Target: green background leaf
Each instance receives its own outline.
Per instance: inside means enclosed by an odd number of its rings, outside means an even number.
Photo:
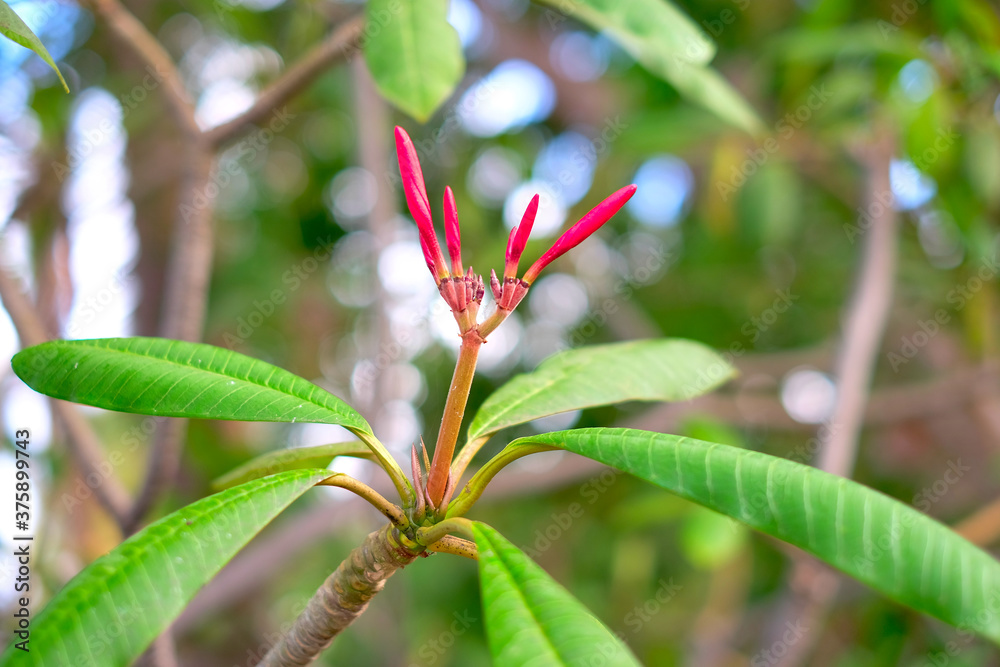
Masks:
[[[541,444],[571,451],[620,469],[801,548],[895,600],[967,631],[973,630],[1000,644],[1000,614],[990,610],[1000,609],[1000,563],[950,529],[905,504],[855,482],[798,463],[752,451],[670,435],[626,429],[583,429],[538,435],[514,441],[507,449]]]
[[[425,122],[452,93],[464,73],[465,63],[459,36],[447,20],[448,0],[369,0],[367,7],[366,41],[364,47],[365,60],[380,93],[388,100],[420,122]]]
[[[609,666],[635,666],[640,664],[625,645],[581,603],[522,552],[492,528],[480,523],[473,523],[473,530],[479,555],[480,580],[487,633],[494,664],[498,666],[544,665],[587,666],[597,664]]]
[[[312,422],[342,425],[356,432],[371,434],[371,428],[355,410],[338,398],[306,380],[270,364],[215,346],[154,338],[123,338],[49,342],[20,351],[12,360],[13,371],[30,387],[52,397],[122,412],[180,417],[250,421],[293,422]]]
[[[562,352],[546,359],[532,372],[517,376],[492,394],[477,411],[469,428],[470,441],[504,428],[565,411],[635,400],[648,401],[677,401],[686,400],[711,390],[732,377],[735,371],[720,355],[703,345],[690,341],[674,339],[655,339],[586,347]]]
[[[31,623],[30,652],[25,653],[10,646],[0,659],[0,665],[67,665],[88,664],[106,666],[129,665],[178,616],[197,591],[278,514],[310,488],[332,474],[322,470],[296,470],[258,480],[200,500],[152,524],[85,568],[51,600]]]
[[[347,456],[372,459],[372,452],[362,443],[353,440],[352,442],[336,443],[305,447],[297,447],[272,451],[254,458],[215,480],[212,486],[217,490],[223,490],[253,480],[288,470],[308,468],[326,468],[337,456]]]
[[[579,0],[572,2],[557,0],[542,0],[542,4],[549,5],[558,11],[546,13],[546,24],[556,27],[565,20],[561,15],[564,11],[599,31],[604,31],[641,62],[678,59],[693,64],[708,64],[716,54],[715,44],[694,21],[668,0],[631,0],[627,2],[617,2],[613,0]]]
[[[33,51],[37,54],[54,70],[66,92],[70,92],[67,84],[58,68],[45,47],[38,38],[23,21],[4,1],[0,0],[0,33],[16,43]]]
[[[549,25],[558,25],[561,12],[566,12],[599,31],[604,31],[649,71],[674,85],[685,98],[704,107],[725,121],[752,134],[762,134],[763,126],[756,113],[744,99],[718,72],[707,66],[717,52],[714,43],[693,20],[667,0],[635,0],[628,2],[615,2],[611,0],[580,0],[572,2],[557,0],[542,0],[559,11],[547,13]]]

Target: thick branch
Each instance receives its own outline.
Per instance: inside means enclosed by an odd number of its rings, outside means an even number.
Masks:
[[[888,167],[895,151],[890,132],[886,132],[881,140],[863,149],[861,156],[868,173],[866,207],[871,223],[863,235],[864,247],[854,291],[844,323],[841,348],[836,362],[837,398],[835,409],[821,447],[817,467],[834,474],[850,478],[854,467],[873,375],[881,342],[889,316],[896,270],[899,220],[894,208],[882,202],[892,200]],[[810,627],[817,626],[827,616],[839,588],[839,579],[812,558],[801,558],[796,563],[792,580],[802,583],[786,603],[785,620],[810,619]],[[803,664],[821,635],[815,632],[791,647],[779,664],[783,667]],[[772,639],[785,628],[782,624],[773,629]]]
[[[218,148],[239,137],[246,128],[262,120],[296,95],[334,63],[348,60],[359,51],[357,44],[364,26],[364,17],[359,15],[346,21],[336,28],[326,39],[263,91],[252,106],[237,117],[205,132],[205,138],[210,145]]]
[[[837,399],[827,442],[823,443],[818,463],[819,468],[837,475],[849,477],[854,467],[867,402],[879,350],[891,309],[893,286],[896,273],[899,219],[893,207],[881,203],[886,199],[892,201],[888,167],[894,153],[891,141],[884,140],[864,154],[869,176],[866,208],[873,222],[866,233],[861,266],[843,328],[842,346],[836,363]]]
[[[99,439],[86,420],[72,404],[54,399],[52,405],[55,413],[63,424],[67,433],[67,445],[81,473],[87,476],[93,474],[104,481],[93,487],[96,498],[113,517],[120,527],[125,525],[130,501],[127,493],[114,476],[105,476],[97,469],[104,456]],[[21,292],[14,279],[6,271],[0,270],[0,297],[15,326],[22,345],[26,347],[41,344],[51,339],[26,295]]]
[[[181,200],[174,225],[173,244],[168,265],[165,295],[159,333],[162,337],[197,342],[202,336],[213,257],[212,202],[210,187],[214,158],[199,141],[188,142]],[[160,425],[155,434],[143,486],[131,514],[129,530],[135,530],[164,488],[173,483],[179,467],[186,427],[186,420],[170,419]]]
[[[364,542],[349,555],[321,586],[288,632],[270,650],[258,667],[286,667],[310,664],[332,641],[336,635],[352,623],[366,608],[372,597],[382,590],[386,580],[399,569],[411,563],[418,555],[402,545],[397,531],[391,525],[387,525],[368,535]]]

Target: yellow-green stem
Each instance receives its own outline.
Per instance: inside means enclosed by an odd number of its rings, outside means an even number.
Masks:
[[[445,519],[432,526],[418,528],[416,532],[416,541],[418,545],[432,545],[442,540],[445,536],[457,533],[465,536],[466,538],[473,539],[474,535],[472,528],[473,522],[467,519],[460,517]]]
[[[446,515],[446,520],[436,525],[446,524],[463,516],[481,496],[486,487],[496,474],[506,466],[518,459],[531,454],[552,450],[557,448],[547,445],[526,443],[509,445],[480,468],[465,486],[459,496],[449,505]]]
[[[457,485],[475,455],[492,436],[494,433],[490,433],[474,440],[468,441],[459,451],[452,464],[451,471],[451,475],[456,481]]]
[[[401,508],[389,501],[376,491],[367,485],[354,478],[342,473],[337,473],[318,484],[320,485],[344,488],[351,491],[366,501],[377,509],[392,522],[395,527],[404,531],[409,528],[409,521]]]
[[[436,508],[441,506],[448,482],[450,468],[474,375],[479,351],[483,341],[477,330],[471,330],[462,335],[462,342],[447,399],[428,477],[427,492],[431,504]]]
[[[430,552],[447,553],[460,556],[474,560],[478,560],[478,552],[475,543],[467,540],[450,535],[446,536],[431,544],[427,545],[426,550]]]

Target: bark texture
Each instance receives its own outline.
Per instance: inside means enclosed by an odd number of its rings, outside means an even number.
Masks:
[[[312,598],[289,632],[276,643],[257,667],[283,667],[309,665],[332,641],[336,635],[352,623],[366,608],[369,602],[383,587],[387,579],[398,570],[412,562],[419,555],[401,544],[398,532],[390,523],[368,535],[362,544],[354,550],[327,579]]]

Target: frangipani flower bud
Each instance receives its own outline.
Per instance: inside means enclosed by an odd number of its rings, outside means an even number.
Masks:
[[[539,195],[535,194],[529,203],[520,223],[512,229],[508,242],[505,265],[504,278],[516,278],[518,264],[529,237],[537,213],[539,202]]]
[[[462,267],[461,252],[461,240],[457,208],[454,195],[451,187],[446,185],[443,204],[445,220],[445,226],[446,242],[452,263],[452,274],[460,277],[464,272]]]
[[[548,251],[541,256],[529,269],[524,275],[523,280],[530,285],[546,266],[591,235],[617,213],[632,196],[636,190],[635,184],[620,189],[604,200],[585,215],[559,238]]]
[[[397,126],[395,130],[396,149],[407,206],[417,225],[425,258],[437,282],[450,275],[446,262],[440,248],[435,232],[422,171],[414,145],[405,130]]]

